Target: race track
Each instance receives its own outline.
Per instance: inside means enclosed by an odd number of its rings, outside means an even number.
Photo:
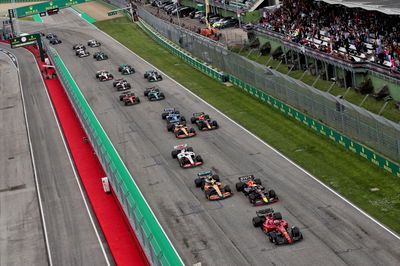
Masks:
[[[0,194],[0,265],[45,265],[47,262],[45,245],[39,211],[32,164],[25,122],[20,87],[18,81],[19,79],[17,70],[9,57],[0,51],[0,140],[1,154],[0,167],[1,171]]]
[[[53,113],[47,94],[34,58],[28,51],[22,48],[16,49],[10,49],[8,45],[1,43],[0,47],[10,50],[17,57],[21,75],[21,84],[23,89],[27,116],[32,143],[32,147],[38,179],[38,184],[40,189],[47,236],[53,265],[107,265],[106,258],[88,215],[77,183],[76,178]],[[15,265],[47,265],[46,252],[44,244],[42,228],[31,227],[29,222],[41,224],[38,214],[38,201],[33,195],[28,208],[19,213],[18,205],[9,204],[3,208],[11,215],[15,213],[26,217],[20,224],[14,225],[19,232],[27,235],[15,236],[15,243],[25,243],[24,238],[35,234],[39,230],[41,238],[39,236],[24,245],[17,246],[7,251],[5,265],[12,265],[15,259]],[[33,177],[32,170],[27,162],[21,160],[18,174],[24,174],[23,178],[27,179],[27,185],[32,190]],[[10,185],[18,182],[21,177],[16,178],[10,173],[5,176],[11,180]],[[6,79],[9,86],[18,85],[16,76],[11,79]],[[5,204],[10,203],[12,199],[8,199]],[[19,123],[26,123],[19,119]],[[2,227],[1,232],[6,229]]]
[[[166,101],[149,102],[142,96],[143,88],[149,85],[143,78],[144,71],[153,67],[98,30],[86,24],[72,10],[63,10],[59,15],[47,18],[53,20],[45,24],[21,23],[21,28],[32,31],[39,30],[56,33],[64,43],[55,47],[60,54],[110,138],[132,174],[157,217],[181,256],[187,265],[200,262],[204,265],[398,265],[400,258],[399,239],[390,234],[281,156],[176,83],[164,75],[164,80],[158,84],[166,94]],[[194,186],[194,179],[197,172],[211,169],[221,176],[222,181],[234,188],[238,176],[252,174],[262,179],[265,185],[275,189],[281,200],[270,207],[280,212],[290,224],[300,226],[305,240],[290,246],[273,246],[261,231],[252,226],[251,219],[260,207],[252,207],[244,196],[238,193],[225,201],[211,202],[206,200],[202,191]],[[221,129],[209,132],[199,132],[197,137],[187,140],[178,140],[166,130],[165,124],[160,115],[164,107],[177,107],[188,119],[193,112],[204,111],[220,123]],[[119,93],[115,91],[110,81],[101,83],[95,79],[95,72],[102,69],[109,70],[118,78],[117,65],[129,62],[138,72],[126,77],[142,100],[140,105],[125,107],[117,99]],[[205,160],[204,166],[192,169],[181,169],[170,154],[174,145],[189,143]],[[103,43],[101,50],[110,56],[109,60],[97,62],[91,57],[80,59],[75,56],[71,46],[76,43],[85,43],[94,37]],[[92,53],[99,49],[88,49]]]

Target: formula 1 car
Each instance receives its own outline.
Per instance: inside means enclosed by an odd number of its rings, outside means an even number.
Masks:
[[[96,78],[100,80],[100,81],[104,81],[111,80],[113,79],[113,75],[109,73],[110,72],[103,70],[101,70],[96,72]]]
[[[72,49],[75,50],[82,50],[80,49],[86,50],[86,47],[84,45],[80,44],[74,44]]]
[[[46,33],[46,38],[49,39],[57,38],[57,35],[52,33],[48,33],[47,35]]]
[[[160,92],[160,89],[158,87],[152,86],[154,87],[147,87],[144,92],[144,96],[145,96],[151,101],[157,101],[165,99],[165,97],[164,93]]]
[[[123,101],[126,106],[130,105],[134,105],[140,103],[140,100],[138,96],[134,96],[136,95],[132,92],[128,91],[123,93],[119,96],[120,101]]]
[[[113,86],[119,91],[123,91],[126,90],[131,89],[131,84],[129,83],[124,79],[117,79],[113,82]]]
[[[127,75],[135,73],[135,69],[131,66],[127,64],[121,64],[119,67],[118,71],[121,72],[122,75]]]
[[[208,171],[204,172],[201,172],[197,174],[198,177],[194,180],[196,187],[200,187],[204,192],[207,199],[212,200],[218,200],[225,199],[233,195],[229,186],[227,185],[223,185],[220,181],[220,180],[219,176],[215,174],[214,175],[212,171]]]
[[[197,135],[194,128],[189,128],[183,123],[178,122],[173,124],[169,128],[167,125],[167,130],[170,131],[172,131],[175,135],[176,138],[189,138]]]
[[[101,43],[99,41],[95,40],[89,40],[87,44],[89,46],[93,48],[93,47],[97,47],[101,46]]]
[[[154,70],[147,70],[144,75],[144,78],[148,80],[150,82],[154,82],[163,80],[162,79],[162,78],[161,74],[158,74],[158,72]]]
[[[164,111],[164,113],[162,113],[162,118],[166,120],[167,122],[167,130],[170,131],[171,131],[174,124],[179,122],[184,124],[186,121],[185,117],[180,115],[180,112],[174,108],[165,108]]]
[[[195,155],[195,154],[192,147],[187,147],[187,143],[182,145],[174,146],[174,150],[171,153],[172,158],[177,159],[179,163],[180,167],[184,168],[195,167],[203,164],[204,162],[200,155]]]
[[[298,227],[294,226],[288,230],[288,222],[282,219],[282,215],[278,212],[274,212],[273,208],[267,208],[269,209],[260,210],[256,212],[257,216],[252,218],[252,222],[255,227],[261,227],[262,231],[267,235],[271,243],[275,243],[276,245],[287,244],[291,244],[298,241],[302,240],[303,236]]]
[[[211,121],[209,117],[209,115],[207,115],[203,112],[198,112],[200,113],[194,113],[192,117],[191,118],[191,123],[193,124],[197,124],[198,128],[203,131],[216,129],[219,127],[217,121]]]
[[[56,37],[51,39],[50,40],[50,44],[57,45],[55,44],[60,44],[63,42],[61,40]]]
[[[97,52],[93,55],[93,59],[94,57],[97,61],[106,60],[108,59],[108,57],[105,53],[101,52]]]
[[[239,177],[239,181],[236,185],[236,189],[238,192],[242,191],[246,197],[248,196],[250,203],[255,206],[260,205],[264,205],[272,203],[279,201],[280,200],[273,189],[268,190],[261,185],[261,179],[256,178],[252,175],[245,176]]]
[[[81,58],[89,56],[90,54],[89,52],[83,49],[78,49],[80,50],[76,50],[76,56],[80,57]]]

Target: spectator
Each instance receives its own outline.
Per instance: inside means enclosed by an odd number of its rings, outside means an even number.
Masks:
[[[393,57],[395,62],[400,60],[400,32],[398,29],[400,21],[400,17],[389,16],[379,12],[360,9],[350,9],[346,7],[337,5],[330,5],[321,1],[309,0],[283,0],[282,5],[266,14],[260,21],[259,27],[274,31],[283,34],[289,40],[314,49],[318,47],[315,45],[317,40],[326,41],[329,46],[322,48],[324,41],[319,47],[319,49],[331,54],[335,56],[344,57],[341,51],[341,47],[345,49],[347,60],[354,60],[354,58],[348,56],[354,47],[358,57],[375,59],[374,52],[377,55],[379,63],[383,64],[386,60],[390,62]]]

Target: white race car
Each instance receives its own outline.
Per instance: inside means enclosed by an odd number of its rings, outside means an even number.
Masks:
[[[171,153],[172,158],[177,159],[179,163],[180,167],[184,168],[195,167],[203,164],[204,162],[201,156],[194,153],[192,147],[187,147],[187,144],[182,144],[184,145],[180,145],[174,146],[174,150]]]
[[[101,46],[101,43],[99,41],[95,40],[89,40],[87,44],[89,45],[87,46],[93,47],[97,47]]]

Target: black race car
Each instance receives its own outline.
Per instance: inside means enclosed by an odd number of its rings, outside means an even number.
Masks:
[[[57,45],[55,44],[60,44],[63,42],[59,39],[57,38],[53,38],[51,39],[50,40],[50,44]]]
[[[121,72],[122,75],[127,75],[135,73],[135,69],[131,66],[127,64],[121,64],[119,67],[118,71]]]
[[[263,187],[260,179],[254,177],[254,175],[249,175],[247,176],[243,176],[239,177],[239,181],[236,185],[236,189],[239,193],[241,191],[246,196],[247,196],[251,204],[255,205],[263,205],[273,203],[280,200],[273,189],[268,190],[264,187]]]
[[[48,33],[47,35],[46,33],[46,38],[49,39],[57,38],[57,35],[52,33]]]
[[[158,72],[154,70],[147,70],[144,75],[144,78],[148,80],[150,82],[154,82],[161,81],[163,79],[160,73],[159,75]]]
[[[95,40],[89,40],[87,44],[89,46],[93,48],[93,47],[97,47],[101,46],[101,43],[99,41]]]
[[[191,123],[193,124],[197,124],[198,128],[203,131],[216,129],[219,127],[217,121],[211,121],[210,116],[204,113],[204,112],[200,112],[198,113],[194,113],[192,117],[191,118]]]
[[[116,89],[119,91],[123,91],[126,90],[131,89],[131,87],[130,83],[129,83],[124,79],[118,79],[113,82],[113,86],[117,88]]]
[[[101,52],[97,52],[93,55],[93,59],[94,57],[97,61],[106,60],[108,59],[108,57],[105,53]]]

